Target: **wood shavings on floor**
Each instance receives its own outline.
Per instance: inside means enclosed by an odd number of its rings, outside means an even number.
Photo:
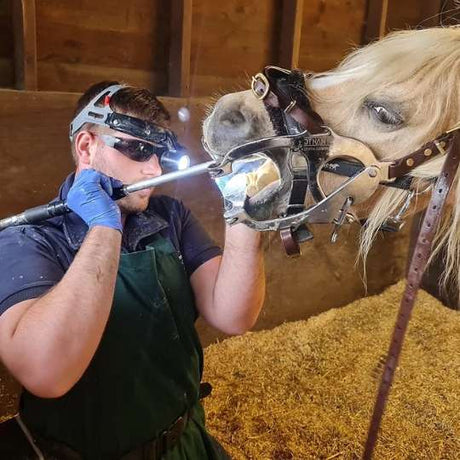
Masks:
[[[356,459],[361,457],[381,372],[379,361],[387,352],[405,282],[400,282],[379,295],[365,298],[339,309],[334,309],[307,320],[284,324],[270,331],[253,332],[209,346],[205,351],[205,380],[213,384],[213,392],[204,402],[209,430],[219,439],[234,459]],[[406,337],[402,355],[385,413],[374,459],[459,459],[460,452],[460,313],[449,309],[423,291],[419,291],[417,302]]]

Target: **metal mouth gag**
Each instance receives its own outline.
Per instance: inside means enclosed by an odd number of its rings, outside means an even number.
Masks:
[[[434,157],[445,154],[447,145],[453,137],[452,132],[445,133],[414,152],[397,161],[379,161],[368,146],[358,140],[338,135],[323,123],[320,116],[311,109],[305,85],[305,74],[270,66],[252,78],[251,87],[254,97],[263,101],[278,135],[245,143],[232,149],[221,158],[203,144],[217,164],[211,172],[224,198],[225,219],[230,224],[243,223],[259,231],[280,231],[288,255],[300,254],[299,244],[314,237],[306,224],[327,223],[335,225],[330,240],[335,243],[341,225],[358,220],[350,208],[369,199],[380,185],[407,190],[407,198],[395,215],[386,220],[383,230],[398,231],[404,223],[402,216],[409,206],[413,196],[411,170]],[[325,193],[321,180],[325,172],[344,176],[344,180],[331,192]]]

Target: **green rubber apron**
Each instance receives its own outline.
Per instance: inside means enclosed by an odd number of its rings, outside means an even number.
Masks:
[[[64,397],[53,399],[40,399],[25,391],[22,398],[21,415],[27,425],[43,437],[63,443],[80,453],[85,459],[116,459],[157,436],[181,415],[191,409],[191,419],[179,441],[163,458],[170,460],[216,458],[211,441],[204,428],[204,412],[198,400],[202,366],[202,349],[194,325],[197,316],[193,293],[180,256],[169,241],[156,234],[151,239],[145,250],[121,255],[113,305],[103,338],[90,365],[78,383]]]

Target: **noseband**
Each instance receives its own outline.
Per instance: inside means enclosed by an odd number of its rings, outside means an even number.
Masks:
[[[428,262],[434,236],[440,220],[447,196],[454,180],[460,161],[460,123],[415,151],[398,160],[386,163],[384,167],[385,175],[382,185],[394,186],[402,181],[406,185],[398,187],[409,189],[411,184],[411,178],[409,174],[412,170],[437,156],[446,155],[442,170],[435,183],[427,210],[418,235],[417,241],[408,272],[406,287],[402,299],[380,383],[362,459],[371,460],[387,400],[397,366],[405,335],[422,277]],[[284,121],[284,130],[304,128],[312,135],[323,132],[326,128],[319,115],[312,110],[305,87],[305,75],[297,71],[291,71],[275,67],[266,67],[264,71],[253,77],[251,87],[255,96],[263,101],[277,131],[281,130],[280,121]],[[298,235],[290,229],[280,231],[286,248],[292,251],[298,251]],[[341,160],[332,172],[347,176],[354,175],[356,171],[348,171]],[[408,200],[403,204],[404,211],[409,205],[413,191],[409,191]],[[400,225],[400,219],[390,218],[390,224]],[[400,210],[395,217],[400,217],[404,212]]]

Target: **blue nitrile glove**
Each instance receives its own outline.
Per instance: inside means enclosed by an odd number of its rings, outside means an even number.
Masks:
[[[119,207],[111,197],[114,187],[122,187],[122,182],[93,169],[83,169],[76,177],[74,182],[67,195],[67,206],[74,212],[81,217],[90,228],[98,225],[116,229],[122,232],[121,213]]]

